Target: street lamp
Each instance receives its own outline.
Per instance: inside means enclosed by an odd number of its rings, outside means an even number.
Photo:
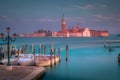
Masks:
[[[8,60],[6,68],[8,70],[12,70],[12,67],[10,61],[10,42],[15,42],[16,36],[15,32],[13,35],[13,37],[10,37],[10,27],[7,27],[6,30],[7,34],[6,38],[2,32],[1,35],[0,35],[2,39],[3,42],[6,42],[7,46],[7,50]]]

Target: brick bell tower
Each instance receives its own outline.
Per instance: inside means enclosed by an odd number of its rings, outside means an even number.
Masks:
[[[66,24],[64,16],[64,15],[63,13],[62,19],[62,23],[61,28],[62,26],[62,32],[66,32]]]

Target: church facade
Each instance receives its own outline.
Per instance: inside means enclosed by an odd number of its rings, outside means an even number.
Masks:
[[[81,28],[79,24],[75,27],[70,29],[66,29],[66,22],[64,17],[63,15],[62,19],[61,23],[62,21],[61,26],[61,31],[56,32],[52,32],[52,37],[94,37],[101,36],[105,37],[109,36],[109,35],[108,31],[104,30],[106,31],[94,30],[92,30],[87,27],[85,28]]]

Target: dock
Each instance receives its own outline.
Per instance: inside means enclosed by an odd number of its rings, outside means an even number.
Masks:
[[[6,70],[6,65],[0,65],[0,80],[35,80],[43,76],[45,72],[45,68],[41,67],[33,66],[15,66],[17,65],[13,66],[13,70],[9,71]]]

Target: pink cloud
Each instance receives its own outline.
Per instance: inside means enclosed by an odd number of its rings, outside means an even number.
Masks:
[[[45,17],[43,18],[32,19],[30,18],[25,18],[21,19],[21,21],[26,22],[52,22],[53,23],[54,22],[58,22],[60,20],[56,19],[53,19],[49,17]]]
[[[86,22],[84,17],[78,17],[76,18],[78,22],[79,21],[81,23],[85,23]]]
[[[10,18],[7,16],[0,16],[0,21],[9,23],[13,23],[14,21]]]
[[[105,16],[98,14],[94,14],[96,15],[92,15],[91,18],[94,22],[103,21],[103,20],[108,21],[112,19],[114,19],[110,16]]]
[[[102,20],[98,19],[92,18],[91,21],[94,22],[98,22]]]
[[[69,17],[64,18],[66,19],[66,21],[74,22],[78,21],[76,19]]]
[[[117,19],[118,22],[120,22],[120,19]]]
[[[38,21],[43,22],[58,22],[58,19],[54,19],[46,17],[44,18],[38,19]]]
[[[73,17],[75,18],[69,17],[65,17],[66,22],[77,23],[85,23],[85,18],[83,17]]]

